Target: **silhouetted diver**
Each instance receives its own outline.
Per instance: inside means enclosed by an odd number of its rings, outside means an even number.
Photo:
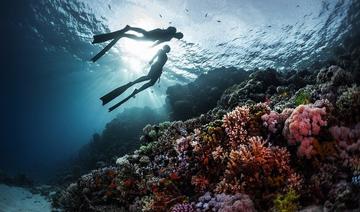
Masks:
[[[150,81],[146,83],[138,89],[135,89],[131,95],[130,95],[120,102],[116,104],[109,109],[109,113],[110,112],[124,103],[132,97],[133,97],[138,93],[155,84],[158,79],[159,81],[163,70],[163,67],[167,61],[168,57],[167,58],[167,53],[170,52],[170,48],[168,45],[164,45],[151,60],[148,64],[152,64],[149,73],[145,76],[143,76],[135,80],[117,88],[100,98],[102,100],[102,104],[104,105],[111,101],[124,92],[129,88],[135,84],[138,83],[145,81],[150,80]],[[156,58],[156,60],[153,64],[153,62]]]
[[[183,38],[183,33],[177,32],[175,27],[169,27],[166,29],[159,29],[159,28],[149,31],[139,28],[126,25],[126,27],[120,30],[113,32],[97,35],[94,36],[93,44],[98,43],[106,42],[107,41],[112,40],[104,49],[91,59],[91,61],[95,62],[109,50],[120,38],[125,37],[136,40],[145,41],[152,41],[156,42],[152,45],[155,46],[164,42],[169,41],[173,38],[179,39]],[[138,33],[142,34],[142,36],[139,36],[132,34],[125,33],[131,30]]]

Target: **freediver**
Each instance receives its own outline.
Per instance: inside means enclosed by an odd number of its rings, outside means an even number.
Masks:
[[[109,112],[110,112],[133,97],[138,93],[155,84],[158,79],[159,81],[163,70],[163,66],[164,66],[168,59],[167,55],[170,51],[170,47],[168,45],[164,45],[156,54],[150,61],[149,64],[152,64],[149,73],[145,76],[143,76],[135,80],[117,88],[100,98],[102,100],[102,104],[104,105],[111,101],[123,93],[129,88],[137,83],[143,82],[149,80],[151,80],[150,81],[141,86],[139,89],[135,89],[132,94],[110,108],[109,107]],[[154,62],[155,58],[157,60]]]
[[[91,59],[92,63],[96,61],[106,53],[120,38],[125,37],[136,40],[141,41],[151,41],[156,42],[151,46],[153,47],[161,43],[169,41],[173,38],[179,39],[183,38],[183,33],[177,32],[177,28],[171,26],[166,29],[157,28],[153,30],[147,31],[141,28],[136,27],[132,27],[127,24],[123,29],[116,31],[108,33],[96,35],[93,36],[93,40],[92,44],[100,43],[112,40],[106,47]],[[133,31],[142,34],[142,36],[138,36],[133,34],[125,33],[129,31]]]

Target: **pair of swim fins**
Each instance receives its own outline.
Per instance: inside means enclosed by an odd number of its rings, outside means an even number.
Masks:
[[[124,29],[113,32],[98,35],[94,35],[92,44],[100,43],[112,40],[109,44],[105,46],[103,50],[102,50],[90,60],[93,62],[95,62],[107,52],[110,48],[116,44],[116,43],[122,36],[127,30],[127,28],[124,28]]]
[[[127,84],[122,86],[121,86],[113,90],[100,98],[101,101],[102,99],[102,105],[104,105],[108,103],[123,93],[129,88],[133,85],[130,83]]]
[[[104,105],[111,101],[123,93],[129,88],[132,86],[132,83],[128,83],[127,85],[121,86],[117,88],[100,98],[102,100],[102,104]],[[118,103],[109,108],[109,112],[110,112],[118,107],[127,101],[131,98],[135,96],[139,91],[140,90],[135,89],[133,93]]]

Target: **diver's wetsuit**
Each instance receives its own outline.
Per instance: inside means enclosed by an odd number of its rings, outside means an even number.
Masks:
[[[144,81],[150,80],[150,81],[141,86],[139,89],[135,89],[133,93],[129,96],[117,104],[113,106],[109,109],[110,112],[125,102],[132,97],[133,97],[138,93],[155,84],[162,74],[163,68],[168,59],[167,55],[165,51],[161,49],[156,55],[154,58],[157,58],[155,63],[153,63],[148,74],[139,78],[132,82],[129,82],[128,84],[121,86],[117,88],[100,98],[104,106],[106,104],[120,95],[133,85]]]
[[[163,42],[170,41],[174,36],[176,32],[176,28],[175,31],[171,31],[164,29],[160,29],[158,28],[153,30],[147,31],[143,29],[135,27],[131,27],[127,25],[127,26],[120,30],[113,32],[97,35],[94,36],[93,44],[98,43],[106,42],[107,41],[112,40],[106,47],[91,59],[92,63],[96,61],[106,53],[120,38],[125,37],[135,40],[144,41],[156,41],[156,45]],[[144,36],[139,36],[131,34],[127,34],[127,33],[130,30],[140,33]]]
[[[161,41],[161,42],[170,41],[174,36],[175,32],[170,32],[166,30],[157,28],[153,30],[147,31],[143,29],[135,27],[129,27],[129,31],[130,30],[143,34],[143,37],[135,36],[137,35],[127,34],[123,34],[123,37],[126,37],[137,40],[142,40]]]

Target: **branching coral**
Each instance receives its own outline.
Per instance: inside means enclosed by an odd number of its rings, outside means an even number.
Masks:
[[[267,104],[260,103],[253,105],[247,106],[237,107],[232,111],[227,114],[223,117],[223,126],[229,138],[230,144],[232,149],[237,149],[240,144],[247,142],[247,136],[256,136],[261,133],[262,121],[262,116],[270,112],[270,109]]]
[[[249,144],[242,144],[238,150],[232,150],[230,154],[224,178],[217,186],[216,191],[219,192],[232,192],[230,193],[245,191],[252,195],[259,195],[259,192],[264,192],[262,195],[267,191],[264,189],[270,187],[274,189],[283,189],[287,187],[297,187],[301,178],[298,178],[293,169],[289,166],[290,158],[290,154],[285,148],[275,147],[268,147],[261,137],[252,137],[248,139]],[[238,176],[242,176],[239,179]]]
[[[194,185],[196,190],[200,192],[202,192],[206,190],[209,185],[209,182],[207,178],[203,176],[193,176],[191,180],[191,184]]]
[[[246,141],[246,136],[247,138],[248,133],[246,129],[247,122],[248,122],[250,118],[249,115],[249,107],[245,106],[241,106],[243,107],[237,107],[232,111],[225,115],[223,119],[223,125],[225,128],[225,130],[230,139],[230,142],[233,148],[235,148],[240,144]]]

